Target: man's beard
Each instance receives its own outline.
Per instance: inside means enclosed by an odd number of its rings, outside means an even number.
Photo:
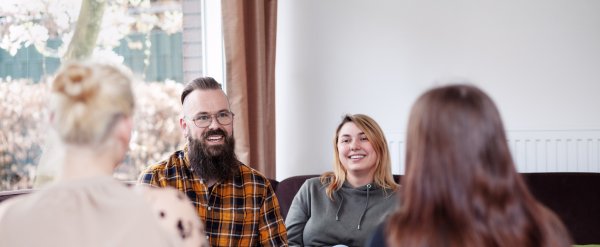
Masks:
[[[208,181],[212,179],[219,181],[233,177],[238,171],[239,162],[234,152],[235,142],[233,135],[229,136],[221,129],[214,130],[207,130],[200,140],[193,138],[188,133],[188,155],[189,161],[194,173],[201,178]],[[211,135],[223,135],[225,139],[224,145],[207,145],[205,142],[206,138]]]

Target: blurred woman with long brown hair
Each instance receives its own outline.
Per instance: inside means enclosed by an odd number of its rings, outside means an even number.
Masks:
[[[491,98],[478,88],[467,85],[449,85],[429,90],[418,99],[412,109],[407,130],[406,173],[402,180],[401,196],[403,201],[400,208],[388,221],[385,230],[379,229],[379,236],[373,239],[372,243],[386,239],[386,246],[446,246],[450,247],[521,246],[571,246],[571,241],[568,232],[556,215],[537,201],[529,192],[523,180],[516,170],[508,145],[500,115]]]

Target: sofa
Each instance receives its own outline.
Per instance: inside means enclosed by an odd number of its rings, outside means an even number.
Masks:
[[[574,242],[577,244],[600,244],[600,173],[522,173],[523,176],[532,194],[542,203],[552,210],[559,216],[570,232]],[[284,218],[286,217],[294,196],[306,179],[318,176],[319,175],[302,175],[287,178],[277,183],[276,192],[279,202],[281,212]],[[397,182],[401,183],[402,175],[395,175],[394,177]]]
[[[576,244],[600,244],[600,173],[522,173],[523,177],[528,185],[531,192],[537,199],[555,212],[562,220],[570,232],[573,239]],[[271,179],[270,181],[277,195],[280,205],[280,209],[283,216],[285,218],[294,197],[297,192],[306,179],[319,176],[315,174],[313,175],[307,175],[290,177],[280,181]],[[11,197],[33,192],[35,190],[21,190],[17,191],[0,192],[0,202]],[[396,182],[401,183],[402,175],[395,175]]]

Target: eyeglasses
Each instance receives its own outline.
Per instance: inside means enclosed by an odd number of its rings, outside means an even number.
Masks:
[[[192,119],[191,119],[198,128],[203,128],[208,127],[212,122],[214,117],[218,123],[222,125],[228,125],[232,123],[234,115],[234,113],[226,111],[223,112],[219,112],[215,114],[202,114],[197,116]],[[189,119],[190,118],[186,117],[185,118],[189,120]]]

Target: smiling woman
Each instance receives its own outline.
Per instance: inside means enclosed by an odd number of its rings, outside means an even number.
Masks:
[[[390,157],[386,139],[379,125],[371,117],[361,114],[345,115],[336,130],[333,142],[335,152],[334,157],[334,171],[323,174],[320,178],[309,178],[302,186],[294,198],[286,218],[286,223],[290,245],[303,245],[316,246],[341,244],[351,246],[362,246],[367,237],[377,224],[390,212],[397,206],[395,195],[398,185],[393,181]]]

